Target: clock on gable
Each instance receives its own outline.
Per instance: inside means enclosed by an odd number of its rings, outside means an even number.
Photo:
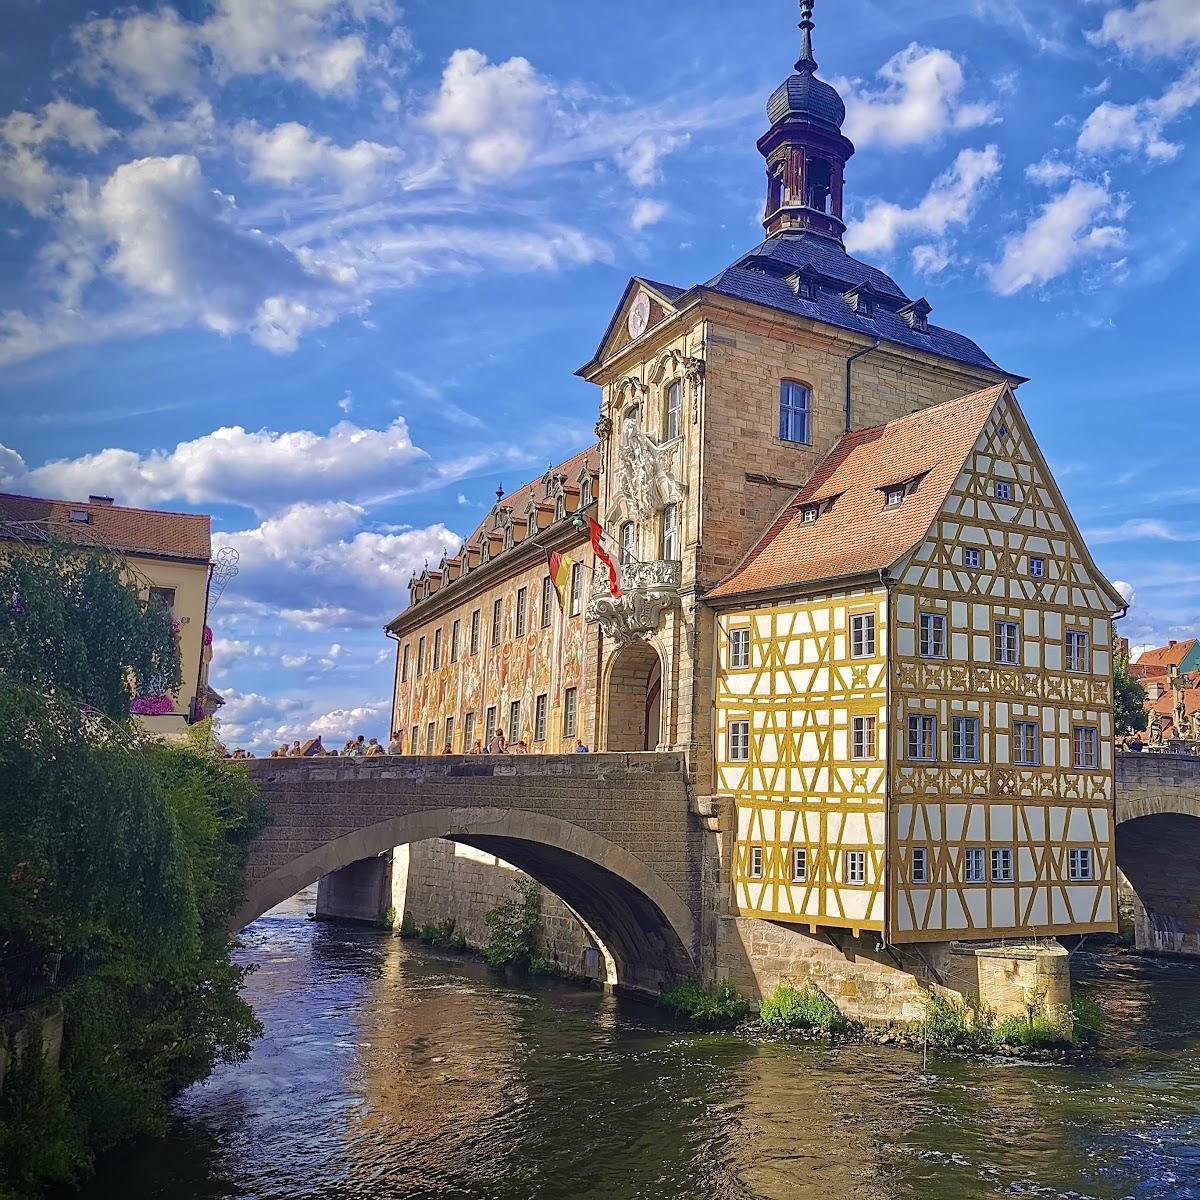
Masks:
[[[631,339],[636,339],[644,332],[648,325],[651,304],[649,294],[644,290],[640,290],[635,297],[629,311],[627,321],[627,330]]]

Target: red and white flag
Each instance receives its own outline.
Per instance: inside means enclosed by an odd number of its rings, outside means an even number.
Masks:
[[[618,558],[614,558],[604,544],[611,541],[599,523],[590,517],[587,518],[592,548],[596,557],[607,569],[610,593],[615,600],[622,596],[621,573]]]

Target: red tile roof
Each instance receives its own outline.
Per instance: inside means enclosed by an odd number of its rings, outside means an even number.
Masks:
[[[119,506],[105,503],[66,501],[0,493],[0,539],[40,542],[49,536],[120,553],[192,560],[206,562],[211,558],[211,519],[209,515],[171,512]],[[87,522],[73,522],[70,518],[73,512],[88,513]]]
[[[1171,666],[1178,666],[1197,644],[1197,638],[1173,642],[1166,646],[1143,651],[1136,663],[1132,665],[1131,672],[1138,679],[1168,672]]]
[[[994,407],[1008,389],[1004,383],[914,413],[887,424],[845,434],[734,572],[705,595],[709,599],[795,587],[877,572],[890,567],[926,536]],[[882,488],[915,480],[915,484],[898,507],[885,507]],[[803,522],[802,512],[809,504],[829,502],[814,522]]]

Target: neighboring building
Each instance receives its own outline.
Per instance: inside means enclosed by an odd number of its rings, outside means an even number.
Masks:
[[[696,794],[726,796],[738,815],[731,888],[735,914],[913,942],[1115,929],[1111,620],[1125,605],[1091,560],[1012,392],[1024,379],[1003,370],[966,336],[930,323],[931,306],[843,248],[843,175],[854,148],[840,131],[846,111],[835,89],[815,77],[809,6],[804,7],[802,58],[768,102],[766,240],[706,283],[684,289],[637,276],[629,282],[595,354],[578,373],[599,387],[598,445],[500,503],[455,557],[414,579],[411,606],[387,627],[398,643],[395,723],[418,754],[462,747],[495,723],[546,751],[569,749],[571,727],[595,750],[685,750]],[[624,562],[623,595],[615,600],[572,519],[581,508],[597,516]],[[583,559],[585,581],[562,616],[551,598],[543,547]]]
[[[1200,639],[1192,638],[1184,640],[1170,640],[1166,646],[1144,650],[1135,663],[1131,664],[1130,671],[1134,678],[1145,681],[1157,676],[1168,677],[1173,667],[1186,675],[1200,670]]]
[[[92,495],[86,502],[55,500],[0,493],[0,539],[34,546],[50,537],[123,557],[145,601],[162,603],[170,609],[179,637],[183,683],[174,696],[138,698],[134,707],[157,711],[137,713],[140,722],[149,732],[178,737],[191,722],[211,715],[224,700],[208,686],[211,636],[206,624],[211,560],[210,516],[118,506],[108,497]]]

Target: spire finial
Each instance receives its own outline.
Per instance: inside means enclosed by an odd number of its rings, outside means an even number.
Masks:
[[[813,18],[814,0],[800,0],[801,19],[799,27],[802,32],[802,50],[800,58],[795,65],[795,70],[803,72],[814,72],[817,68],[818,64],[813,56],[812,33],[814,26]]]

